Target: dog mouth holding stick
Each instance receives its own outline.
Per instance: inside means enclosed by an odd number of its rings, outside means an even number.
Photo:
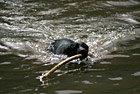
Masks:
[[[80,58],[80,60],[82,60],[86,58],[87,58],[87,56],[93,57],[92,53],[87,51],[89,50],[89,49],[88,45],[83,42],[75,42],[69,39],[64,38],[66,39],[58,39],[51,43],[49,47],[48,48],[49,51],[55,54],[61,55],[60,54],[66,55],[69,57],[56,65],[50,70],[41,77],[41,79],[47,78],[47,77],[61,66],[66,63],[74,59]]]

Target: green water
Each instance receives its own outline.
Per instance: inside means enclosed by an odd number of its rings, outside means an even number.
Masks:
[[[0,93],[3,94],[129,94],[140,94],[140,6],[140,1],[138,0],[94,0],[26,0],[1,0],[0,3]],[[76,60],[69,63],[56,70],[47,80],[41,80],[40,77],[43,73],[47,72],[54,66],[58,63],[66,58],[66,56],[59,55],[55,55],[51,53],[46,50],[49,44],[55,39],[59,39],[62,38],[67,38],[71,39],[75,41],[82,41],[88,44],[92,53],[93,51],[94,58],[88,57],[88,61],[78,61]]]

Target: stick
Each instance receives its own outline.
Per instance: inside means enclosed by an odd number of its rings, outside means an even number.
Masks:
[[[65,63],[66,63],[76,58],[82,57],[82,54],[79,54],[72,56],[66,59],[59,63],[55,66],[49,71],[43,75],[42,79],[46,78],[47,77],[58,68]],[[92,53],[90,52],[89,51],[88,56],[93,57]]]
[[[59,63],[55,66],[49,71],[43,75],[42,79],[47,77],[58,68],[65,63],[66,63],[72,60],[73,59],[80,57],[82,57],[82,54],[78,54],[73,56],[72,56],[66,59]]]
[[[92,57],[93,59],[94,57],[92,52],[88,52],[88,56]]]

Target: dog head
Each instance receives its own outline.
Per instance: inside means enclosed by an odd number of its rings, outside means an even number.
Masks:
[[[82,54],[83,56],[79,59],[83,59],[87,57],[88,56],[88,52],[89,48],[88,45],[83,42],[78,42],[79,48],[77,50],[77,54]]]
[[[87,45],[83,42],[74,42],[76,43],[72,43],[71,46],[70,44],[67,50],[67,54],[68,56],[72,56],[78,54],[82,54],[83,56],[79,59],[83,59],[87,57],[88,53],[88,49],[89,49],[88,45]]]

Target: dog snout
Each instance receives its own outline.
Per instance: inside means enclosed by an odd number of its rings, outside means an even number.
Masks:
[[[80,54],[84,55],[80,58],[82,59],[86,58],[88,54],[88,51],[85,49],[81,47],[79,53]]]
[[[87,51],[84,49],[79,52],[83,55],[86,55]]]

